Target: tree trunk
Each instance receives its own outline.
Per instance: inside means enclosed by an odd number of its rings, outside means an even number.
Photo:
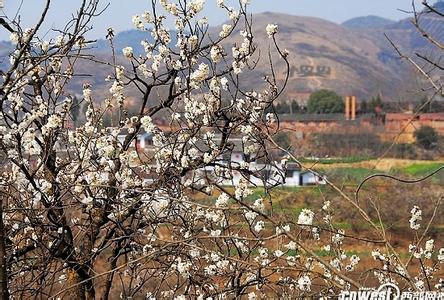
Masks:
[[[85,286],[82,282],[81,276],[79,275],[77,271],[71,268],[68,268],[67,273],[67,287],[76,286],[69,291],[69,299],[87,300],[87,295],[86,291]]]
[[[5,231],[4,227],[3,218],[3,201],[4,197],[0,198],[0,300],[4,300],[9,299],[8,282],[7,264],[6,255]]]
[[[67,285],[68,287],[72,286],[76,285],[75,286],[70,292],[70,296],[73,299],[85,300],[85,292],[82,284],[80,284],[80,277],[75,270],[74,270],[70,268],[67,271]]]

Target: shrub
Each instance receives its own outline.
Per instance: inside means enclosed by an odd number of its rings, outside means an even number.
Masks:
[[[431,149],[435,147],[438,141],[438,135],[436,131],[436,130],[431,127],[427,126],[423,126],[414,132],[414,134],[417,144],[427,150]]]

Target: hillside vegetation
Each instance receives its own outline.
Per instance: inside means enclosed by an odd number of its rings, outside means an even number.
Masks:
[[[390,98],[404,98],[404,93],[417,87],[415,75],[411,69],[400,61],[399,57],[384,36],[386,34],[407,53],[423,48],[428,48],[427,42],[413,27],[409,19],[396,22],[373,16],[352,19],[340,25],[323,19],[274,13],[263,13],[254,16],[253,31],[255,35],[255,42],[259,45],[267,45],[269,41],[265,32],[266,24],[277,23],[279,27],[281,49],[289,49],[291,67],[290,82],[282,99],[300,99],[319,89],[331,89],[342,95],[354,95],[367,99],[378,93]],[[140,40],[152,41],[151,33],[147,31],[128,30],[115,35],[114,44],[118,56],[122,56],[121,51],[126,46],[132,46],[138,56],[143,53]],[[104,81],[107,72],[106,67],[98,68],[84,60],[79,65],[83,73],[92,75],[92,77],[77,78],[69,89],[78,93],[84,81],[92,82],[98,90],[105,91],[109,88]],[[258,52],[258,66],[253,76],[241,77],[241,82],[250,89],[258,89],[263,83],[263,75],[269,71],[269,58]],[[439,41],[444,41],[444,21],[431,17],[424,17],[421,24]],[[108,42],[104,39],[97,41],[92,50],[99,59],[110,60],[111,50]],[[0,68],[9,62],[5,58],[11,50],[10,43],[0,42]],[[231,46],[241,40],[236,31],[234,36],[225,44],[227,53],[231,51]],[[277,78],[283,79],[285,66],[276,64]],[[220,26],[209,29],[213,37],[220,32]],[[176,43],[173,30],[171,45]]]

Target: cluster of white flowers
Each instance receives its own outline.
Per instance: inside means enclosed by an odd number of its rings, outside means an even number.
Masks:
[[[22,96],[18,93],[10,93],[12,94],[8,95],[8,100],[11,104],[12,108],[14,111],[18,111],[19,109],[23,107],[23,100],[24,100]]]
[[[196,14],[202,11],[204,7],[205,1],[206,0],[195,0],[191,2],[190,5],[191,10]]]
[[[147,133],[153,133],[155,129],[155,125],[153,124],[152,119],[150,116],[143,116],[140,120],[142,127]]]
[[[213,46],[212,47],[210,53],[211,58],[214,63],[218,63],[223,59],[223,55],[224,53],[223,48],[219,45],[215,45]]]
[[[409,246],[409,252],[412,253],[415,258],[420,259],[422,258],[427,259],[431,259],[432,256],[434,251],[434,242],[436,242],[432,239],[426,241],[424,249],[423,248],[418,246],[419,245],[411,244]]]
[[[49,116],[47,123],[43,126],[42,125],[41,131],[43,135],[47,135],[53,130],[59,128],[62,124],[62,120],[60,116],[56,114]]]
[[[221,230],[219,229],[215,230],[211,230],[210,235],[210,236],[215,237],[219,237],[221,233]]]
[[[262,198],[258,198],[253,204],[253,209],[254,207],[257,211],[264,212],[265,210],[264,200]]]
[[[153,72],[148,68],[146,64],[140,64],[137,68],[138,71],[143,74],[143,75],[146,79],[154,77],[153,76]]]
[[[264,221],[260,220],[261,221],[258,221],[254,227],[254,230],[259,233],[260,232],[265,229],[265,225]]]
[[[385,255],[381,253],[379,249],[375,249],[377,250],[373,250],[371,253],[372,256],[375,260],[386,261],[387,259]]]
[[[418,206],[414,206],[411,211],[411,217],[409,221],[410,225],[410,228],[414,230],[419,230],[421,225],[420,222],[422,219],[422,212]]]
[[[59,47],[63,46],[65,42],[65,37],[61,35],[60,35],[56,37],[55,45]]]
[[[438,251],[438,255],[437,258],[440,263],[444,263],[444,248],[442,248]]]
[[[353,271],[354,270],[356,266],[360,261],[361,260],[359,256],[355,255],[352,255],[350,258],[350,263],[346,266],[346,270],[349,272]]]
[[[234,21],[235,20],[239,17],[239,11],[235,10],[233,7],[229,7],[228,10],[229,19]]]
[[[242,61],[233,61],[232,65],[234,74],[238,75],[238,74],[242,73],[243,68],[245,67],[245,63]]]
[[[220,81],[221,85],[224,90],[227,90],[228,88],[228,79],[226,77],[222,77]]]
[[[200,101],[198,101],[198,99],[191,97],[193,98],[186,98],[184,99],[185,107],[185,112],[184,116],[189,123],[190,126],[193,126],[193,124],[197,124],[200,117],[205,114],[207,110],[205,109],[207,108],[204,102]],[[213,158],[211,154],[210,153],[206,153],[204,158],[206,163],[210,162]]]
[[[88,103],[92,101],[92,94],[91,85],[89,84],[84,84],[83,87],[83,94],[84,100]]]
[[[247,221],[251,224],[257,216],[258,214],[256,212],[249,210],[244,212],[244,215]]]
[[[222,26],[222,30],[220,31],[219,35],[221,38],[225,38],[228,37],[231,32],[232,28],[232,25],[227,24],[223,24]]]
[[[205,79],[207,79],[207,78],[209,74],[209,67],[207,64],[203,63],[201,63],[198,68],[198,69],[193,72],[190,77],[192,87],[194,88],[198,88]]]
[[[278,29],[278,25],[274,24],[268,24],[266,27],[266,32],[269,38],[271,38],[277,33]]]
[[[270,125],[275,123],[275,121],[276,123],[275,114],[271,113],[267,113],[266,118],[267,123]]]
[[[431,239],[427,241],[426,240],[425,249],[425,257],[429,259],[430,259],[433,253],[434,247],[434,241],[435,240]]]
[[[175,267],[178,272],[184,277],[188,277],[189,275],[189,270],[190,270],[192,265],[190,261],[183,262],[181,258],[179,256],[176,260]]]
[[[14,32],[10,34],[10,40],[12,44],[18,44],[18,43],[20,39],[20,37],[18,33],[14,31]]]
[[[228,200],[231,198],[225,193],[221,193],[217,199],[215,205],[220,208],[221,207],[226,207],[228,204]]]
[[[342,243],[344,239],[345,231],[343,229],[339,229],[337,233],[335,233],[332,237],[332,243],[339,245],[342,244]]]
[[[145,29],[144,24],[140,16],[138,15],[136,15],[132,17],[132,22],[135,27],[140,30],[144,30]]]
[[[424,281],[417,278],[414,279],[416,279],[415,281],[415,285],[418,290],[423,291],[425,290],[425,283]]]
[[[34,128],[28,128],[28,130],[24,133],[23,138],[23,151],[28,153],[31,155],[37,155],[41,153],[41,146],[37,143],[36,139],[35,130]]]
[[[283,251],[278,249],[279,250],[275,250],[273,254],[274,254],[274,256],[278,258],[283,256],[284,254],[284,252]]]
[[[209,85],[210,89],[210,90],[215,97],[220,97],[220,85],[216,77],[212,77],[214,78],[211,80]],[[214,98],[210,96],[209,98],[208,96],[208,101],[210,101]]]
[[[276,235],[280,235],[285,232],[290,232],[290,225],[286,224],[288,225],[281,226],[277,226],[275,229],[276,233]]]
[[[310,277],[306,274],[299,277],[298,282],[298,288],[302,291],[307,292],[311,291],[311,281]]]
[[[441,292],[444,292],[444,279],[442,278],[440,279],[439,280],[439,281],[435,286],[436,289]]]
[[[171,3],[166,0],[161,0],[160,2],[164,9],[174,16],[177,16],[179,12],[178,8],[176,3]]]
[[[253,193],[253,192],[248,186],[248,182],[245,180],[241,180],[235,191],[235,195],[236,199],[240,200],[241,199],[247,197]]]
[[[133,48],[131,47],[126,47],[122,49],[122,51],[123,55],[127,58],[132,58],[133,56]]]
[[[314,218],[314,212],[308,209],[303,209],[299,215],[298,220],[298,225],[305,225],[310,226],[313,224]]]

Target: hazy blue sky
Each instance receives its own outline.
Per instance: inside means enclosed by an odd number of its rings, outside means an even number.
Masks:
[[[339,23],[351,18],[359,16],[376,15],[396,20],[409,16],[399,10],[411,10],[411,0],[252,0],[250,11],[254,13],[267,11],[280,12],[296,15],[313,16],[327,19]],[[135,14],[140,13],[149,8],[150,1],[146,0],[110,0],[106,1],[102,1],[102,5],[110,3],[108,10],[99,18],[95,21],[95,28],[92,33],[95,37],[104,36],[106,29],[112,24],[117,31],[120,31],[131,28],[131,16]],[[60,27],[70,14],[75,11],[80,2],[79,0],[53,0],[53,7],[51,11],[50,18],[44,28],[48,29],[59,26]],[[39,15],[43,6],[44,0],[23,0],[21,12],[23,22],[26,26],[30,26],[36,19]],[[226,18],[222,10],[218,9],[215,4],[217,0],[207,0],[207,7],[205,14],[209,16],[212,24],[221,24]],[[4,0],[5,6],[2,12],[0,9],[0,15],[6,14],[9,16],[14,16],[19,6],[20,0]],[[0,28],[0,40],[5,39],[9,36],[6,33],[3,28]]]

